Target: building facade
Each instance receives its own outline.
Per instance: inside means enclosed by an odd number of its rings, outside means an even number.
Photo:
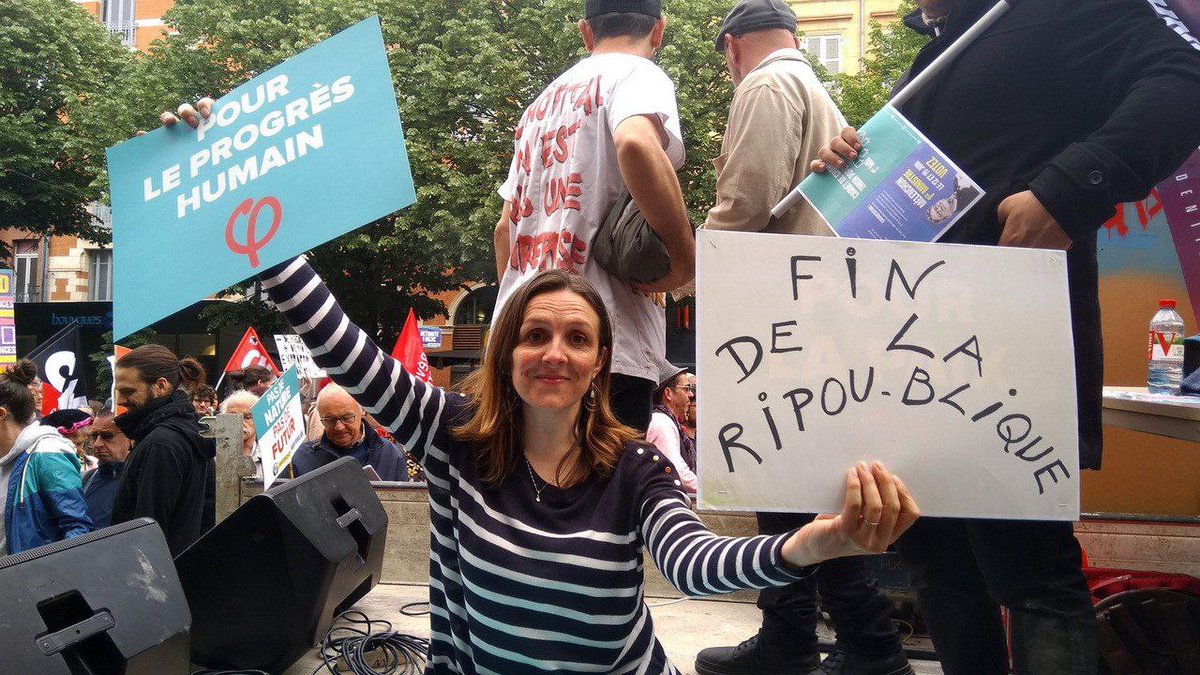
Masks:
[[[899,18],[897,11],[899,0],[788,0],[798,19],[798,30],[802,35],[802,47],[833,74],[844,73],[856,74],[866,53],[871,22],[888,23]]]

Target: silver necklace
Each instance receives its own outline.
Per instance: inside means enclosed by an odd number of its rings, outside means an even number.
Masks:
[[[541,501],[540,497],[543,490],[549,485],[548,483],[539,488],[530,462],[526,456],[526,463],[530,478],[536,494],[536,503]]]

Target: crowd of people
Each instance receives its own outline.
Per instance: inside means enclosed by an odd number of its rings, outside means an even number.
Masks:
[[[695,243],[676,172],[684,161],[683,131],[672,81],[653,61],[666,32],[659,0],[584,0],[579,32],[588,55],[550,83],[520,117],[494,238],[499,294],[484,361],[456,393],[417,380],[352,323],[302,257],[260,274],[263,287],[333,379],[313,400],[306,443],[292,458],[290,477],[350,455],[386,480],[408,480],[420,466],[429,485],[431,640],[427,673],[677,672],[665,657],[643,598],[642,549],[679,590],[691,596],[759,588],[762,628],[739,645],[705,648],[694,664],[701,675],[844,673],[898,675],[913,673],[890,616],[891,604],[867,573],[863,555],[895,546],[908,570],[945,673],[1007,674],[1010,656],[1021,673],[1087,674],[1097,672],[1098,634],[1070,523],[937,518],[924,520],[902,480],[877,463],[847,467],[843,511],[828,516],[758,513],[758,537],[718,538],[695,516],[688,494],[696,490],[696,376],[667,362],[661,294],[688,285],[695,275]],[[945,242],[1067,249],[1079,406],[1080,468],[1099,468],[1100,357],[1095,232],[1119,202],[1141,198],[1200,143],[1200,57],[1140,0],[1045,1],[1017,3],[1004,20],[901,106],[901,111],[987,192],[947,233]],[[36,418],[32,364],[23,361],[0,376],[0,439],[6,551],[13,552],[145,515],[159,522],[176,554],[213,524],[214,447],[199,434],[199,418],[216,410],[243,415],[243,454],[255,457],[252,407],[274,378],[270,370],[247,369],[235,377],[236,391],[220,402],[193,361],[151,345],[131,351],[115,367],[116,403],[128,412]],[[719,26],[713,45],[724,57],[735,89],[716,170],[716,197],[702,229],[831,236],[832,231],[806,202],[776,217],[770,210],[805,176],[853,161],[863,148],[799,47],[796,16],[783,0],[739,0]],[[670,255],[667,273],[649,282],[622,277],[590,258],[590,246],[607,217],[628,198]],[[903,23],[928,38],[899,87],[927,67],[994,4],[988,0],[922,0]],[[822,662],[817,642],[818,595],[837,632],[836,648]],[[211,98],[163,117],[195,126],[213,112]],[[1000,606],[1008,608],[1010,641],[1001,626]],[[99,466],[83,473],[89,448]]]
[[[155,345],[137,348],[123,357],[114,374],[114,398],[106,402],[91,401],[85,409],[63,408],[40,416],[40,384],[35,363],[23,359],[0,374],[0,486],[4,517],[0,532],[0,548],[9,555],[140,517],[153,517],[163,529],[173,554],[183,550],[214,525],[215,489],[215,443],[201,436],[200,418],[221,413],[242,416],[241,453],[256,462],[258,478],[263,477],[252,408],[276,377],[267,366],[253,366],[228,372],[225,398],[219,399],[198,361],[190,356],[181,359],[164,347]],[[346,455],[372,468],[375,480],[399,482],[423,480],[423,473],[342,388],[327,381],[314,400],[308,400],[307,439],[283,477],[295,478]]]

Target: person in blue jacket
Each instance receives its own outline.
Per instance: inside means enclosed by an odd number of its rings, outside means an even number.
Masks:
[[[37,376],[36,366],[24,358],[0,374],[0,461],[0,483],[4,489],[3,538],[5,552],[11,555],[36,547],[88,533],[94,529],[83,494],[79,461],[74,445],[55,429],[37,423],[34,397],[28,386]]]
[[[371,466],[383,481],[408,481],[408,470],[404,455],[393,443],[381,437],[367,421],[365,411],[341,386],[330,385],[322,389],[317,398],[316,406],[324,432],[318,440],[305,443],[295,452],[290,467],[291,476],[298,477],[345,456],[352,456],[364,466]]]

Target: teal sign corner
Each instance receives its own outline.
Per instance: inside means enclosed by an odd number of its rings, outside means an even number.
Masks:
[[[108,149],[114,244],[114,340],[118,340],[200,300],[334,238],[414,203],[415,191],[378,17],[370,17],[241,85],[215,103],[211,117],[195,130],[183,123],[156,130]]]

